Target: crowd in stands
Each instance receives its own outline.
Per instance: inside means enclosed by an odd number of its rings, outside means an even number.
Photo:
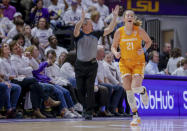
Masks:
[[[0,7],[0,86],[0,118],[17,118],[30,117],[43,118],[60,116],[63,118],[78,118],[82,117],[83,108],[81,104],[77,92],[75,74],[74,70],[76,58],[76,53],[74,44],[72,34],[75,24],[81,19],[81,10],[83,9],[87,12],[85,16],[91,18],[94,30],[100,30],[108,26],[108,25],[112,19],[113,15],[109,13],[109,8],[104,4],[105,0],[21,0],[19,4],[21,8],[24,4],[24,9],[21,13],[16,11],[21,9],[16,8],[10,4],[11,0],[2,0]],[[126,93],[122,86],[123,86],[119,70],[118,62],[114,57],[110,50],[113,36],[112,34],[104,37],[101,37],[98,43],[97,62],[98,60],[98,72],[96,77],[94,90],[95,94],[95,110],[94,116],[110,117],[113,116],[130,116],[130,108],[127,99]],[[155,50],[151,50],[148,56],[146,55],[149,59],[145,68],[145,74],[159,74],[183,76],[187,76],[187,58],[181,57],[181,50],[177,48],[172,49],[170,43],[166,43],[161,54]],[[67,30],[68,37],[72,38],[68,43],[60,43],[60,41],[55,34],[56,29]],[[122,6],[120,8],[116,29],[124,25],[123,20],[123,14],[124,10]],[[69,48],[65,48],[64,44],[68,44]]]

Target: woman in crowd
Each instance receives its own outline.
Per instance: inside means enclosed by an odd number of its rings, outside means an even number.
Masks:
[[[171,56],[168,61],[166,69],[167,69],[169,74],[172,74],[177,68],[177,63],[183,59],[184,59],[181,54],[181,50],[178,48],[174,48],[171,52]]]
[[[43,49],[47,48],[49,44],[48,39],[53,33],[51,32],[53,32],[51,28],[49,28],[49,24],[47,20],[44,18],[40,18],[38,23],[36,27],[34,27],[31,31],[32,36],[34,37],[38,37],[40,44],[40,45]]]

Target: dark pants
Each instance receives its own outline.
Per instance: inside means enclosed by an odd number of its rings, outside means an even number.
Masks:
[[[102,107],[103,106],[107,106],[109,97],[109,93],[107,87],[106,87],[99,85],[98,86],[99,89],[98,92],[95,93],[95,101],[97,105],[97,106]]]
[[[19,85],[22,87],[22,91],[20,97],[19,102],[22,103],[21,107],[22,105],[23,107],[23,101],[24,103],[23,98],[25,96],[26,92],[30,91],[31,93],[31,100],[33,108],[33,109],[40,108],[41,100],[42,98],[44,101],[48,99],[48,95],[44,92],[44,88],[40,85],[36,79],[31,77],[32,78],[24,78],[23,81],[12,80],[11,82]]]
[[[66,85],[68,86],[62,86],[65,88],[69,91],[71,96],[74,103],[75,104],[77,104],[79,102],[77,96],[77,89],[75,88],[70,84]]]
[[[78,96],[80,97],[81,104],[82,104],[86,114],[92,115],[92,114],[94,107],[95,100],[94,95],[94,85],[97,72],[98,65],[96,61],[96,60],[91,61],[87,62],[84,62],[77,60],[75,66],[76,80],[78,92]]]
[[[124,111],[123,101],[125,100],[125,112],[129,114],[130,112],[130,107],[127,99],[127,95],[125,90],[124,90],[120,99],[118,107],[118,111],[119,113],[123,113]]]
[[[122,96],[123,90],[124,90],[121,86],[109,84],[103,83],[99,84],[106,87],[107,87],[109,92],[108,107],[107,107],[111,112],[113,110],[114,111],[118,106],[120,99]]]

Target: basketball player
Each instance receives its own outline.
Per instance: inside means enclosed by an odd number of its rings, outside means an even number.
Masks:
[[[141,23],[142,22],[135,19],[135,14],[132,10],[128,10],[124,12],[124,18],[125,26],[124,26],[120,28],[115,32],[112,47],[111,49],[116,58],[121,58],[119,64],[119,66],[123,81],[123,86],[125,89],[127,94],[127,98],[130,106],[133,113],[133,119],[131,123],[129,123],[133,126],[137,126],[140,122],[140,118],[137,111],[137,106],[134,94],[137,93],[141,95],[142,101],[144,105],[147,105],[149,101],[146,89],[142,84],[142,83],[144,76],[145,59],[144,52],[150,47],[152,42],[150,38],[146,32],[140,27]],[[142,49],[142,39],[145,43],[145,45]],[[120,52],[117,52],[118,45],[120,48]]]

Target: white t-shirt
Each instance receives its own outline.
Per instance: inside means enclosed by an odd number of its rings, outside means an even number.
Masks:
[[[90,6],[94,6],[92,5],[97,4],[91,0],[82,0],[82,2],[88,9]]]
[[[44,44],[44,45],[48,43],[48,40],[49,36],[53,35],[53,32],[51,28],[43,30],[39,29],[36,27],[31,30],[31,35],[34,37],[38,37],[40,43]]]
[[[12,22],[13,21],[11,21],[6,17],[2,17],[4,18],[0,18],[0,27],[3,32],[2,34],[7,35],[10,30],[15,26]]]
[[[172,73],[172,75],[179,76],[187,76],[187,70],[183,70],[185,69],[182,67],[178,68]]]
[[[98,10],[103,21],[109,14],[109,8],[105,5],[100,6],[98,3],[94,5],[97,9],[97,12]]]
[[[104,23],[102,19],[99,19],[98,23],[92,22],[93,28],[93,30],[102,30],[104,26]]]
[[[168,72],[171,74],[177,69],[177,63],[183,59],[185,58],[181,57],[176,58],[170,57],[172,58],[169,58],[167,65]]]
[[[15,26],[8,32],[7,36],[9,39],[13,39],[12,38],[19,33],[18,32],[16,29],[16,26]]]
[[[57,14],[63,17],[63,16],[65,12],[65,5],[63,4],[59,4],[55,5],[51,4],[48,8],[49,12],[52,11],[53,11]]]
[[[74,22],[74,23],[78,22],[81,18],[81,10],[77,9],[74,13],[72,9],[69,9],[69,10],[65,12],[63,19],[65,22],[65,24],[68,24],[70,22]]]

